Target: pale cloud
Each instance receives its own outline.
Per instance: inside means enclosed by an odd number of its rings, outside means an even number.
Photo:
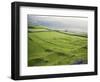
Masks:
[[[36,25],[34,24],[40,25],[44,25],[49,27],[47,28],[56,29],[62,29],[70,31],[76,31],[83,32],[87,33],[88,25],[88,18],[86,17],[78,17],[68,16],[70,17],[66,16],[67,17],[59,16],[43,16],[39,15],[41,16],[37,15],[28,15],[28,25]]]

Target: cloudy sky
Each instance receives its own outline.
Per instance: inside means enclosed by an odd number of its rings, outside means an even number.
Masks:
[[[53,29],[64,30],[76,32],[82,32],[87,33],[88,25],[88,18],[86,17],[82,17],[68,16],[49,16],[35,15],[28,15],[28,26],[39,25],[47,26],[48,28]]]

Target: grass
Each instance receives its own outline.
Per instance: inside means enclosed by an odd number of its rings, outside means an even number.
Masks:
[[[40,31],[41,28],[42,29],[47,29],[42,27],[44,26],[33,26],[33,29],[32,27],[30,28],[34,30],[35,28],[39,29],[39,31],[32,32],[28,32],[28,66],[43,66],[60,65],[67,65],[82,64],[86,64],[87,62],[87,37],[84,37],[76,35],[65,33],[54,31],[49,30],[47,31]]]

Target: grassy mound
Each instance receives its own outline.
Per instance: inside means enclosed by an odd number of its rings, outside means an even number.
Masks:
[[[43,66],[60,65],[67,65],[82,64],[86,64],[87,62],[87,37],[76,36],[71,34],[71,35],[66,33],[62,33],[55,31],[51,31],[47,30],[49,31],[45,31],[29,32],[28,35],[28,66]]]

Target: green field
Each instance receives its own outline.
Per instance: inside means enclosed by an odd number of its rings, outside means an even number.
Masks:
[[[61,65],[68,65],[83,64],[87,64],[87,37],[79,35],[69,34],[71,33],[65,33],[57,31],[51,30],[46,27],[40,26],[34,26],[32,27],[28,27],[29,31],[28,32],[28,66],[44,66]]]

